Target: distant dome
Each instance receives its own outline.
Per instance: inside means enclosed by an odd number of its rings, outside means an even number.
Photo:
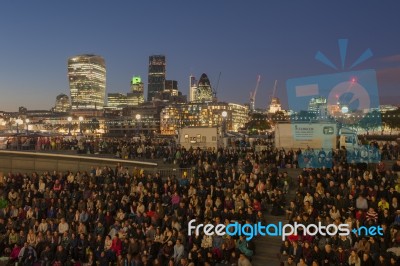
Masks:
[[[279,98],[273,97],[271,100],[271,104],[280,104],[280,102]]]

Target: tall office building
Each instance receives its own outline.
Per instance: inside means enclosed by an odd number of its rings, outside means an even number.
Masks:
[[[311,98],[311,99],[308,106],[308,111],[317,115],[323,117],[327,115],[328,109],[327,99],[323,97],[317,97],[315,98]]]
[[[149,57],[148,83],[148,92],[147,101],[152,101],[154,96],[155,97],[157,93],[161,93],[163,92],[165,88],[166,66],[166,60],[164,55],[153,55]]]
[[[144,102],[144,85],[142,81],[140,76],[134,76],[131,80],[131,92],[127,94],[128,100],[128,105],[131,106],[136,106]]]
[[[120,93],[108,93],[107,98],[107,107],[111,109],[122,109],[122,108],[127,106],[127,95]]]
[[[105,102],[106,80],[106,68],[104,59],[100,56],[89,54],[85,54],[72,57],[68,59],[68,74],[71,97],[71,106],[73,110],[98,109],[103,109]]]
[[[191,75],[190,74],[189,81],[189,101],[191,102],[195,101],[195,97],[197,89],[197,81],[195,77]]]
[[[165,91],[169,93],[172,96],[177,96],[179,92],[178,89],[178,82],[175,80],[166,80],[165,83]]]
[[[209,78],[207,76],[205,73],[203,73],[200,78],[198,84],[195,96],[195,102],[212,102],[213,100],[213,93]]]

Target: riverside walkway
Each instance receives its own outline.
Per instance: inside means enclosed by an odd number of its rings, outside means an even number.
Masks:
[[[270,266],[280,266],[280,261],[278,255],[282,242],[281,237],[273,236],[261,236],[256,239],[256,253],[252,261],[252,266],[263,266],[261,265]],[[279,169],[283,172],[288,172],[289,176],[292,178],[293,182],[288,194],[286,194],[286,202],[288,203],[294,198],[297,187],[296,178],[300,172],[300,169]],[[266,223],[277,224],[279,221],[286,225],[287,221],[285,215],[279,216],[274,216],[270,214],[271,207],[268,211],[269,212],[265,213]]]

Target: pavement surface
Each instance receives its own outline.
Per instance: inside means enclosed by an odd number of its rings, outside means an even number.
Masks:
[[[255,241],[256,247],[256,253],[252,261],[252,266],[259,266],[263,265],[270,266],[280,266],[280,260],[278,256],[282,242],[281,237],[275,236],[258,236]],[[296,179],[301,170],[298,169],[280,169],[280,172],[288,172],[289,176],[293,179],[292,186],[290,189],[288,194],[286,194],[286,200],[287,204],[294,198],[297,188],[297,184]],[[275,216],[270,214],[271,208],[265,213],[266,223],[278,224],[276,223],[281,222],[285,225],[288,221],[284,215],[280,216]]]

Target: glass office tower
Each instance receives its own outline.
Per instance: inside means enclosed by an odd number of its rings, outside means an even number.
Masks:
[[[106,80],[106,68],[104,59],[101,56],[89,54],[83,54],[85,55],[80,55],[69,58],[68,63],[68,74],[71,97],[71,107],[73,110],[96,109],[103,109],[105,102]]]
[[[166,66],[166,59],[164,55],[153,55],[149,57],[148,83],[148,94],[147,101],[152,101],[155,96],[159,93],[163,92],[165,88]]]

